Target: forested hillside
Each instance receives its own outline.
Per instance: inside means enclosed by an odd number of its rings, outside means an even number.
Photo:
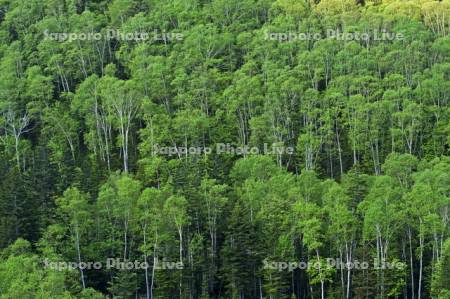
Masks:
[[[96,0],[0,0],[0,299],[57,298],[192,298],[297,298],[302,299],[361,298],[450,299],[450,150],[450,0]]]

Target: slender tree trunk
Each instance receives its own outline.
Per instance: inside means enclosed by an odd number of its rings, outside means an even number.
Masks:
[[[340,268],[340,273],[342,294],[342,298],[346,297],[345,295],[345,291],[344,274],[344,270],[342,266]],[[340,258],[341,263],[343,260],[343,255],[341,247],[339,250]]]
[[[349,299],[350,295],[351,276],[351,267],[348,267],[347,272],[347,281],[346,294],[346,298]],[[347,241],[346,244],[346,258],[347,264],[353,263],[352,262],[352,244],[349,249],[349,247]]]
[[[80,242],[78,228],[75,228],[76,240],[76,247],[78,260],[79,266],[81,263],[81,257]],[[80,269],[81,278],[83,289],[87,288],[86,287],[84,273],[82,267],[79,267]]]
[[[340,143],[340,138],[338,126],[337,121],[335,127],[336,135],[336,140],[338,148],[338,152],[340,168],[341,178],[343,174],[343,168],[342,153],[342,149]]]
[[[145,224],[144,227],[143,235],[144,249],[144,261],[146,266],[145,267],[145,274],[146,292],[146,299],[150,299],[151,298],[150,295],[149,280],[148,273],[148,265],[146,249],[147,249],[146,236],[146,232],[147,224]]]
[[[183,259],[182,255],[183,249],[183,240],[182,231],[181,227],[178,229],[179,233],[179,243],[180,241],[179,250],[179,258],[182,265],[183,263]],[[182,298],[182,270],[180,270],[179,291],[180,297],[180,299]]]
[[[413,261],[412,242],[411,233],[411,229],[412,228],[408,227],[409,249],[410,261],[410,266],[411,284],[411,299],[414,299],[415,297],[415,293],[414,276]]]
[[[321,299],[325,299],[324,294],[325,296],[324,291],[324,281],[321,277],[320,281],[321,285]],[[320,261],[319,252],[317,248],[316,250],[316,254],[319,265],[319,275],[321,275]]]
[[[20,160],[19,151],[19,136],[15,136],[15,146],[16,160],[19,173],[21,172]]]
[[[419,258],[419,280],[417,298],[420,299],[421,299],[422,278],[423,264],[423,251],[424,241],[422,229],[422,219],[420,219],[419,238],[420,260]]]
[[[157,263],[157,246],[158,234],[159,233],[155,232],[154,253],[153,251],[153,261],[152,274],[150,290],[150,297],[153,299],[154,277],[155,279],[155,267]]]

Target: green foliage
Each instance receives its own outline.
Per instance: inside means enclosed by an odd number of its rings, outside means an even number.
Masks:
[[[449,1],[349,0],[100,0],[0,0],[0,298],[242,298],[449,298],[448,282],[450,181],[450,118]],[[45,266],[44,260],[79,263],[100,262],[105,266],[100,269],[76,269],[59,271]],[[147,269],[106,269],[107,258],[148,263]],[[294,262],[317,263],[313,268],[278,269],[267,265],[287,265]],[[371,39],[329,37],[330,32],[346,34],[368,34]],[[149,33],[148,41],[130,40],[123,34]],[[363,261],[369,264],[367,269],[350,268],[345,265]],[[63,33],[95,35],[88,38],[63,38]],[[341,259],[341,268],[329,266],[329,259]],[[172,263],[182,263],[180,270],[163,268]],[[374,260],[385,265],[395,264],[400,267],[375,267]],[[374,38],[379,37],[401,34],[403,38]],[[111,30],[123,36],[110,38]],[[224,146],[232,152],[219,152]]]
[[[443,249],[441,260],[437,262],[436,268],[437,268],[433,274],[432,281],[432,294],[437,298],[441,299],[442,298],[446,298],[450,293],[449,284],[450,286],[450,279],[448,274],[450,270],[450,260],[449,262],[450,254],[450,239],[447,239],[444,244],[442,249]]]

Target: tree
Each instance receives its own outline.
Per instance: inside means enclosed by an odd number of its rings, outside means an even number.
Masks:
[[[322,215],[323,211],[316,203],[306,202],[303,200],[299,200],[295,206],[295,210],[298,220],[297,226],[299,231],[302,235],[303,242],[309,251],[313,252],[313,256],[311,256],[311,260],[316,259],[318,266],[308,269],[310,284],[313,285],[320,283],[320,295],[322,299],[325,299],[325,283],[331,281],[332,271],[333,269],[327,266],[320,254],[320,249],[323,245],[323,241],[320,237],[322,235]]]
[[[349,197],[341,186],[333,182],[331,186],[324,195],[324,208],[329,218],[329,233],[331,234],[330,238],[335,240],[336,245],[338,249],[340,260],[345,260],[347,266],[353,264],[354,249],[356,245],[355,242],[357,231],[357,223],[356,216],[351,209],[351,201]],[[344,280],[343,269],[341,266],[341,284],[343,296],[348,299],[351,294],[351,267],[346,268],[347,275]]]
[[[248,207],[238,200],[234,206],[229,220],[225,242],[220,255],[222,256],[223,262],[221,270],[221,274],[226,284],[227,295],[232,298],[261,297],[260,290],[252,287],[256,285],[258,274],[257,270],[261,262],[259,255],[257,227],[250,220]],[[241,250],[241,248],[246,248],[246,250]]]
[[[184,228],[189,222],[189,217],[187,214],[187,206],[188,202],[186,200],[183,196],[176,195],[172,195],[165,201],[163,211],[169,217],[171,225],[175,225],[178,234],[179,242],[179,262],[183,265],[183,232]],[[180,294],[180,298],[182,298],[182,272],[180,272],[179,290]]]
[[[122,227],[121,227],[123,239],[123,259],[126,260],[130,254],[128,247],[128,237],[130,222],[134,221],[134,207],[140,195],[141,185],[139,181],[135,180],[126,174],[121,175],[112,175],[109,182],[104,185],[100,191],[98,203],[101,207],[102,210],[106,208],[106,212],[108,213],[108,217],[119,221]]]
[[[445,298],[450,294],[449,285],[449,278],[447,274],[450,269],[448,269],[450,264],[449,259],[450,253],[449,255],[450,249],[450,239],[447,239],[444,244],[443,251],[442,259],[437,263],[437,269],[434,273],[432,279],[432,291],[433,295],[440,299]]]
[[[119,136],[121,151],[123,162],[123,171],[127,174],[129,166],[129,144],[132,125],[135,117],[139,110],[141,103],[139,96],[136,91],[136,84],[132,81],[122,81],[108,75],[101,80],[100,94],[104,100],[104,104],[110,115],[114,115],[114,123],[119,131]],[[110,64],[107,68],[107,73],[111,68]]]
[[[374,257],[378,264],[383,264],[389,261],[390,245],[395,237],[397,230],[399,215],[401,191],[394,179],[388,176],[377,176],[374,180],[369,192],[363,202],[359,204],[358,209],[364,214],[363,235],[364,240],[369,241],[375,240],[376,246],[376,251]],[[386,285],[386,269],[382,266],[381,269],[377,269],[377,286],[381,297],[387,296],[389,290]]]
[[[155,280],[155,269],[158,259],[158,251],[162,238],[164,221],[163,204],[163,195],[160,190],[152,188],[145,188],[143,191],[137,203],[139,224],[140,222],[139,230],[143,237],[143,245],[141,246],[141,250],[144,254],[144,261],[148,263],[148,255],[153,255],[153,260],[151,277],[151,281],[149,281],[149,277],[148,268],[145,269],[145,278],[147,299],[154,298],[153,291]]]
[[[226,196],[227,186],[223,185],[217,184],[216,180],[206,178],[201,181],[202,202],[206,207],[206,224],[207,224],[210,241],[210,249],[211,269],[209,275],[210,285],[217,271],[218,263],[217,259],[218,249],[218,230],[221,228],[219,223],[224,214],[224,210],[228,201]]]
[[[70,228],[71,236],[74,242],[78,263],[82,263],[81,241],[84,235],[88,233],[91,225],[91,206],[88,204],[87,195],[82,193],[76,188],[69,188],[64,192],[63,197],[58,200],[57,203],[61,213],[66,220]],[[83,289],[86,289],[86,279],[84,271],[82,267],[79,267]]]
[[[0,284],[2,291],[2,296],[6,298],[23,298],[27,297],[44,298],[54,297],[63,298],[73,298],[74,295],[78,298],[89,298],[100,299],[105,297],[98,292],[90,288],[86,289],[74,294],[69,293],[67,282],[72,274],[68,271],[61,271],[54,269],[43,269],[40,264],[40,257],[31,252],[31,244],[27,241],[23,239],[18,239],[2,252],[2,257],[0,265]]]
[[[22,115],[17,115],[10,107],[3,115],[4,129],[6,133],[6,139],[10,134],[13,138],[14,142],[14,146],[16,161],[18,170],[21,171],[23,167],[22,166],[20,155],[20,139],[22,135],[30,131],[31,129],[29,126],[31,121],[28,112],[26,112]]]

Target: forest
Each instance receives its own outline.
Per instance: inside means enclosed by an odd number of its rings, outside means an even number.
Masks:
[[[203,299],[207,298],[254,299],[450,299],[450,0],[0,0],[0,299],[102,299]]]

